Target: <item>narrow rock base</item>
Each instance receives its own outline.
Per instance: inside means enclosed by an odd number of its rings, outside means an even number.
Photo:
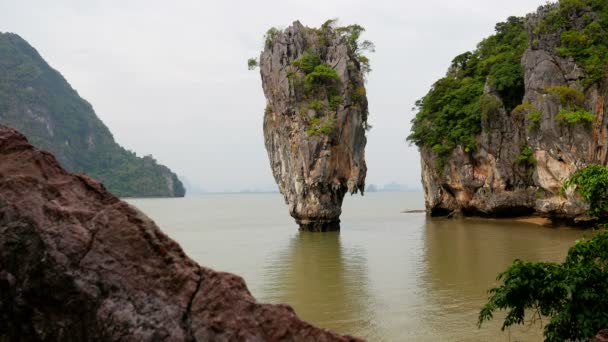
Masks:
[[[317,220],[313,221],[305,220],[296,220],[299,225],[299,231],[316,232],[323,232],[340,231],[340,219],[334,220]]]

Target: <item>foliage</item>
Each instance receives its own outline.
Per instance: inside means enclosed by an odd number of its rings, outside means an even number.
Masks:
[[[342,104],[343,100],[341,96],[335,95],[334,95],[329,98],[329,109],[333,111],[337,111],[338,107]]]
[[[567,180],[564,183],[562,189],[563,191],[572,186],[576,186],[576,190],[590,206],[589,211],[589,215],[602,218],[608,216],[608,167],[594,164],[579,170]]]
[[[280,29],[275,27],[271,27],[266,33],[264,36],[265,45],[268,47],[271,47],[281,31]]]
[[[513,109],[512,114],[514,117],[522,119],[525,118],[528,120],[528,130],[531,131],[539,128],[542,115],[541,111],[537,109],[534,105],[527,101],[524,101],[523,103],[517,106]]]
[[[566,123],[570,125],[574,125],[580,123],[584,124],[588,126],[592,125],[595,120],[595,115],[585,110],[580,109],[578,110],[561,109],[556,118],[558,122]]]
[[[480,310],[478,325],[493,318],[493,312],[500,310],[507,310],[507,314],[503,322],[502,330],[513,325],[525,323],[526,313],[532,314],[533,319],[547,316],[551,320],[544,328],[545,341],[587,340],[595,335],[599,330],[608,326],[608,314],[605,309],[608,305],[608,253],[608,232],[603,231],[595,235],[592,239],[578,241],[570,249],[565,261],[561,264],[544,262],[526,262],[517,260],[496,278],[503,283],[489,291],[490,295],[488,303]]]
[[[547,88],[548,93],[558,98],[560,102],[561,108],[556,118],[558,122],[574,125],[578,123],[582,123],[586,125],[591,125],[595,120],[595,115],[589,112],[584,109],[585,96],[581,91],[569,86],[553,86]]]
[[[583,84],[589,86],[604,77],[608,71],[608,25],[608,3],[604,0],[560,0],[559,5],[553,8],[539,25],[536,31],[540,33],[561,33],[561,39],[560,46],[557,51],[561,55],[565,57],[573,57],[576,63],[584,69],[586,75]]]
[[[374,52],[374,45],[369,41],[361,39],[361,35],[365,30],[359,25],[351,25],[343,27],[337,27],[337,18],[325,22],[319,29],[305,28],[306,38],[304,45],[304,52],[291,62],[286,71],[290,89],[297,103],[299,103],[298,112],[302,115],[308,108],[316,111],[315,115],[326,115],[332,112],[336,113],[345,100],[342,95],[350,95],[351,105],[358,105],[365,111],[364,122],[368,113],[365,98],[364,78],[366,73],[370,71],[369,59],[362,53],[366,51]],[[331,42],[346,43],[350,60],[347,63],[346,80],[342,81],[336,69],[327,63],[328,53],[327,45]],[[333,119],[320,122],[314,121],[319,119],[313,119],[307,130],[309,135],[325,134],[330,132],[333,127]],[[365,122],[364,127],[372,127]]]
[[[310,136],[325,134],[325,135],[329,134],[333,130],[335,126],[335,122],[334,118],[327,118],[323,120],[316,118],[312,118],[310,122],[309,128],[307,130],[307,135]]]
[[[454,58],[446,76],[436,82],[426,96],[416,102],[418,113],[412,121],[411,133],[407,139],[414,144],[431,148],[440,158],[445,157],[457,146],[462,146],[465,151],[474,151],[476,147],[475,137],[481,130],[482,100],[483,90],[486,83],[497,92],[506,110],[510,111],[521,102],[524,94],[523,72],[520,61],[527,46],[527,39],[523,18],[510,17],[507,21],[496,25],[496,33],[482,41],[475,51],[464,53]],[[488,102],[484,101],[484,112],[490,109],[495,110],[497,101]]]
[[[321,96],[330,100],[332,96],[336,96],[338,93],[338,87],[340,79],[335,69],[331,68],[328,64],[323,63],[318,65],[308,74],[304,77],[302,83],[305,94],[309,97],[314,96]]]
[[[528,130],[533,131],[531,130],[538,129],[540,126],[540,122],[542,117],[542,113],[538,110],[534,110],[534,111],[529,112],[527,116],[529,122],[528,126]]]
[[[360,41],[361,34],[366,30],[361,25],[355,24],[342,27],[337,27],[337,19],[332,19],[327,21],[322,25],[321,30],[323,32],[327,32],[332,30],[338,33],[340,36],[344,37],[348,45],[349,49],[355,56],[360,65],[360,68],[364,76],[371,72],[371,68],[369,58],[363,54],[366,52],[375,52],[375,47],[374,43],[368,40]]]
[[[572,87],[568,86],[552,86],[546,88],[547,92],[550,94],[558,97],[561,105],[567,108],[579,108],[583,106],[585,101],[585,95],[580,91]]]
[[[365,99],[366,97],[366,91],[365,87],[361,86],[358,86],[360,87],[355,88],[352,93],[351,98],[354,103],[359,103]]]
[[[318,100],[312,100],[308,105],[309,108],[317,111],[321,110],[323,108],[324,104],[322,101]]]
[[[527,146],[523,146],[521,149],[520,155],[516,157],[516,161],[520,164],[524,165],[528,167],[533,166],[537,163],[534,157],[534,152],[531,148]]]
[[[308,50],[298,58],[291,62],[291,65],[294,66],[306,74],[312,73],[316,66],[321,64],[320,56],[311,50]]]
[[[258,62],[257,58],[249,58],[247,62],[248,66],[248,70],[253,70],[257,68],[258,66]]]
[[[177,176],[164,166],[158,164],[151,156],[139,157],[133,152],[127,150],[117,144],[109,130],[97,116],[89,103],[80,97],[77,93],[56,70],[52,69],[32,47],[17,35],[7,33],[0,35],[0,123],[16,128],[22,133],[37,147],[52,152],[63,167],[71,172],[84,173],[102,182],[106,188],[117,196],[128,197],[166,196],[172,192],[178,195],[183,195],[185,191]],[[173,183],[173,189],[168,188]]]
[[[481,116],[484,120],[490,118],[498,113],[500,109],[503,105],[499,97],[491,94],[483,94],[480,100],[480,104]]]

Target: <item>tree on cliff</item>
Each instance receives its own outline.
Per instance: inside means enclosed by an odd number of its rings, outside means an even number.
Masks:
[[[479,325],[493,318],[493,313],[498,310],[508,310],[502,326],[502,330],[516,324],[525,324],[526,313],[532,316],[532,321],[548,316],[550,321],[544,328],[545,341],[586,340],[592,337],[600,330],[608,326],[608,258],[608,231],[602,231],[591,239],[578,241],[570,248],[566,260],[561,264],[545,262],[526,262],[517,260],[504,272],[497,277],[503,284],[488,291],[491,295],[488,302],[481,310],[479,316]]]

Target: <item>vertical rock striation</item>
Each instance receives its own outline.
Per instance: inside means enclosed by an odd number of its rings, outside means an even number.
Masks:
[[[364,83],[364,70],[368,69],[367,59],[361,55],[357,40],[359,31],[353,36],[353,26],[334,29],[332,20],[318,29],[307,28],[297,21],[283,31],[270,29],[259,61],[264,92],[267,100],[263,127],[266,147],[274,177],[289,207],[289,212],[299,225],[301,230],[316,231],[339,230],[339,220],[343,198],[346,193],[363,193],[367,168],[364,155],[368,112]],[[356,30],[361,28],[354,25]]]

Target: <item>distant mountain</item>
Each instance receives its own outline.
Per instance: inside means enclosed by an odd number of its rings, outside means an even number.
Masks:
[[[50,67],[33,47],[15,33],[0,33],[0,123],[10,126],[20,131],[37,147],[51,152],[68,171],[87,174],[104,183],[105,187],[116,195],[124,197],[182,197],[185,193],[184,187],[176,175],[167,167],[159,164],[151,156],[139,157],[133,152],[125,149],[116,143],[110,131],[98,117],[89,103],[80,97],[59,72]]]

